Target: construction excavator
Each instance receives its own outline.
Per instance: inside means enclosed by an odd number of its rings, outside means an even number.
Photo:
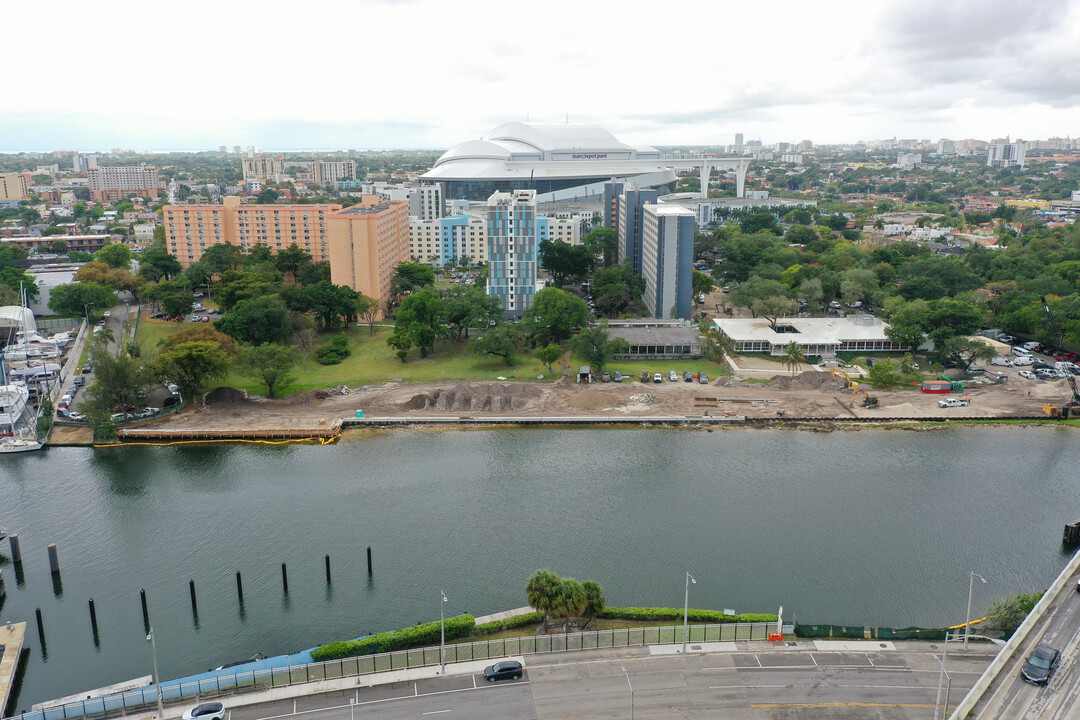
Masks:
[[[845,390],[852,390],[852,395],[849,403],[849,407],[853,407],[858,395],[863,395],[864,397],[862,404],[865,407],[876,407],[880,404],[877,396],[872,396],[867,392],[861,388],[861,383],[854,380],[843,370],[835,368],[830,368],[830,372],[834,380],[838,375],[843,376],[846,382]]]
[[[1066,379],[1071,389],[1072,396],[1064,405],[1060,407],[1047,403],[1043,405],[1043,411],[1052,417],[1060,417],[1067,420],[1071,415],[1080,413],[1080,392],[1073,374],[1071,364],[1065,364]],[[1041,297],[1050,332],[1056,347],[1064,349],[1062,333],[1054,319],[1045,297]]]

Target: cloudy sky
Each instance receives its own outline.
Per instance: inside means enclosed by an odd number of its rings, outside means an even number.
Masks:
[[[0,150],[61,149],[216,149],[220,144],[270,148],[443,148],[481,136],[506,120],[597,123],[626,140],[662,145],[731,143],[738,131],[748,140],[830,143],[887,138],[1040,138],[1080,134],[1080,0],[677,0],[668,3],[633,0],[330,0],[241,2],[230,0],[174,2],[56,0],[50,3],[16,2],[4,10],[9,59],[16,57],[21,70],[0,80]]]

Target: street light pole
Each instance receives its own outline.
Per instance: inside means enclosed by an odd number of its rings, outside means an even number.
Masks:
[[[159,720],[164,716],[162,696],[158,667],[156,649],[156,641],[153,627],[150,627],[149,632],[145,638],[151,643],[152,651],[154,678],[155,687],[157,698],[158,716]]]
[[[969,593],[968,597],[963,649],[966,651],[968,646],[968,642],[970,635],[970,628],[971,614],[973,595],[974,580],[977,576],[983,584],[989,582],[982,576],[971,570],[969,585]]]
[[[945,662],[947,658],[947,646],[949,639],[949,634],[946,630],[945,642],[943,646],[943,651],[941,657],[933,656],[940,664],[939,680],[935,705],[934,720],[939,720],[938,710],[940,706],[942,692],[943,680],[947,682],[945,690],[945,703],[944,712],[941,716],[942,720],[948,716],[948,700],[951,688],[951,679],[946,670]]]
[[[628,673],[626,666],[621,668],[626,677],[631,696],[631,720],[633,720],[634,716],[634,692]]]
[[[684,601],[684,634],[682,653],[685,654],[687,649],[688,635],[688,598],[689,586],[692,581],[696,585],[696,580],[687,570],[686,575],[686,581]]]
[[[440,674],[445,676],[445,625],[444,608],[445,604],[448,600],[444,592],[440,590],[441,599],[440,606],[440,622],[441,628],[440,651]]]

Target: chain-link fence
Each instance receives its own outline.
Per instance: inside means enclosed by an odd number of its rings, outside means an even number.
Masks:
[[[308,664],[216,675],[186,682],[177,681],[161,684],[162,702],[175,704],[221,695],[245,693],[306,683],[412,668],[439,665],[440,647],[426,647]],[[660,626],[592,631],[568,634],[502,638],[446,645],[446,663],[503,658],[507,656],[678,643],[683,641],[683,626]],[[156,687],[149,687],[11,716],[16,720],[62,720],[85,717],[104,718],[123,715],[135,708],[152,706],[157,702]],[[689,625],[689,643],[766,640],[775,623]]]

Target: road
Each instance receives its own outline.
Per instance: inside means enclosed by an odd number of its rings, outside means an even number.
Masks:
[[[527,657],[524,680],[485,684],[481,675],[454,676],[385,685],[230,709],[228,720],[263,720],[303,713],[304,720],[397,720],[401,718],[513,718],[545,720],[609,720],[631,718],[631,701],[634,716],[681,719],[721,717],[734,720],[809,720],[845,718],[930,720],[934,715],[940,669],[935,656],[941,646],[923,643],[803,641],[775,648],[764,643],[717,643],[683,656],[672,645]],[[966,656],[951,655],[947,662],[952,681],[950,705],[956,705],[989,663],[998,648],[987,645],[973,645]],[[350,716],[349,698],[357,700],[354,716]]]
[[[1041,622],[1028,636],[1010,661],[1002,668],[991,689],[975,708],[975,718],[1024,718],[1054,720],[1080,717],[1080,668],[1080,594],[1076,590],[1076,582],[1066,582]],[[1046,687],[1034,686],[1022,680],[1019,669],[1037,644],[1049,644],[1063,651],[1061,664]]]

